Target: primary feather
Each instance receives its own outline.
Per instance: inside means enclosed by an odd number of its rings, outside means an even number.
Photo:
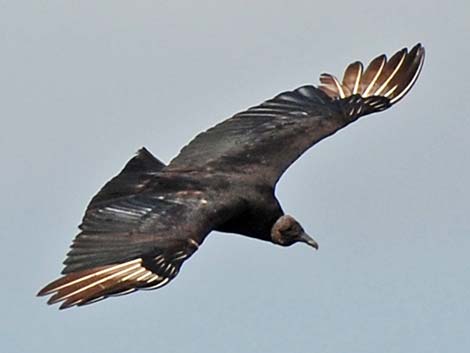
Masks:
[[[82,223],[65,261],[64,276],[50,283],[40,291],[38,295],[52,295],[48,304],[62,302],[61,308],[85,305],[113,295],[126,294],[139,289],[158,288],[170,282],[178,273],[183,263],[194,254],[211,230],[236,233],[286,246],[302,241],[318,249],[318,244],[306,234],[300,225],[292,216],[285,215],[274,193],[277,182],[287,168],[304,152],[318,142],[365,115],[386,109],[403,98],[416,81],[424,61],[424,48],[419,44],[410,50],[402,49],[389,59],[384,54],[372,60],[365,70],[361,62],[354,62],[347,67],[341,81],[331,74],[321,74],[319,88],[309,85],[282,93],[267,101],[237,114],[195,137],[167,166],[157,159],[145,149],[139,150],[118,175],[109,181],[91,201],[88,206]]]

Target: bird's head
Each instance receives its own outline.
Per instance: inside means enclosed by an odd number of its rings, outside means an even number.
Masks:
[[[287,215],[283,215],[275,222],[271,230],[271,237],[273,242],[280,245],[285,246],[289,246],[297,242],[304,242],[318,250],[318,243],[314,239],[307,235],[301,225],[291,216]]]

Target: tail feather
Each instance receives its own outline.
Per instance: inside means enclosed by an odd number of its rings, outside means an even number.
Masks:
[[[354,95],[358,95],[363,98],[372,97],[386,97],[391,105],[399,101],[411,88],[416,81],[422,67],[424,60],[425,52],[421,44],[416,44],[409,53],[406,47],[397,52],[388,60],[384,54],[372,60],[365,71],[363,71],[363,65],[359,62],[354,62],[347,67],[344,73],[342,82],[332,75],[323,73],[320,77],[321,84],[319,88],[330,97],[334,99],[344,99]]]

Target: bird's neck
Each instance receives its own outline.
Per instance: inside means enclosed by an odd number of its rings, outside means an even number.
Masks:
[[[219,226],[216,230],[222,232],[235,233],[267,241],[271,241],[271,230],[274,224],[284,213],[281,208],[279,203],[272,192],[267,193],[253,193],[247,195],[256,195],[247,201],[244,208],[238,213]]]

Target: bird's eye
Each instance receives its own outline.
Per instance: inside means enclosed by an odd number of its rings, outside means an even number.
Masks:
[[[297,230],[298,227],[294,224],[292,224],[288,226],[283,230],[283,233],[287,235],[291,235],[296,234]]]

